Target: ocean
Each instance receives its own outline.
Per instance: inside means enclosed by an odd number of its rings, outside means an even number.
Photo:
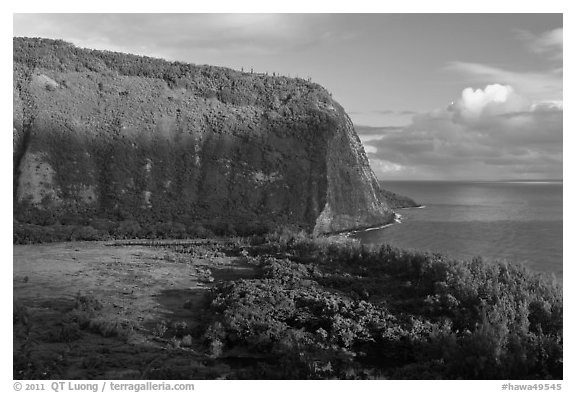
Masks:
[[[563,277],[562,258],[563,236],[563,182],[450,182],[428,181],[391,181],[380,183],[384,189],[410,197],[425,207],[397,210],[400,222],[383,228],[358,232],[352,235],[366,244],[380,244],[385,243],[405,249],[439,252],[460,259],[470,259],[479,255],[486,260],[502,260],[524,264],[534,271],[552,273],[561,281]]]

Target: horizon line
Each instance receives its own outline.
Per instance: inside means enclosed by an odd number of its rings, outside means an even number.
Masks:
[[[407,182],[411,181],[426,182],[542,182],[559,183],[563,183],[563,179],[548,179],[542,178],[544,179],[378,179],[379,182]]]

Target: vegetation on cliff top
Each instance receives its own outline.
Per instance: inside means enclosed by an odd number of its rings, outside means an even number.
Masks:
[[[329,96],[325,89],[318,84],[299,78],[293,78],[282,76],[271,76],[261,73],[243,72],[223,67],[200,65],[116,52],[78,48],[72,44],[61,40],[15,37],[13,41],[13,60],[16,67],[24,67],[29,71],[37,68],[65,72],[90,72],[157,79],[163,80],[172,88],[184,88],[194,95],[207,98],[216,98],[221,102],[239,105],[279,106],[281,103],[273,97],[273,90],[281,87],[284,92],[284,99],[288,101],[311,93],[324,96],[324,100],[328,100]]]

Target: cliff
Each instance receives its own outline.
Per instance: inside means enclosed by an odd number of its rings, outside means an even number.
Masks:
[[[390,208],[394,209],[405,208],[411,208],[423,206],[407,196],[401,195],[387,190],[380,187],[380,199],[385,200]]]
[[[362,146],[345,111],[322,86],[301,79],[240,72],[225,68],[193,65],[125,54],[76,48],[67,42],[44,39],[14,38],[13,102],[14,192],[15,219],[40,225],[47,220],[54,223],[77,219],[135,220],[141,224],[153,222],[176,222],[186,226],[196,222],[216,221],[235,224],[255,222],[296,225],[318,233],[339,231],[387,223],[393,220],[393,212],[383,198]]]

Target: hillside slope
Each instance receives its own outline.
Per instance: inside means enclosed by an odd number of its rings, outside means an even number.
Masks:
[[[362,146],[346,113],[323,87],[300,79],[239,72],[224,68],[194,65],[118,53],[81,49],[65,42],[45,39],[14,38],[14,203],[16,220],[42,224],[39,220],[58,223],[75,217],[148,222],[177,222],[186,225],[207,220],[234,223],[264,222],[278,224],[294,224],[319,233],[347,230],[390,222],[394,213],[380,196],[380,189]]]

